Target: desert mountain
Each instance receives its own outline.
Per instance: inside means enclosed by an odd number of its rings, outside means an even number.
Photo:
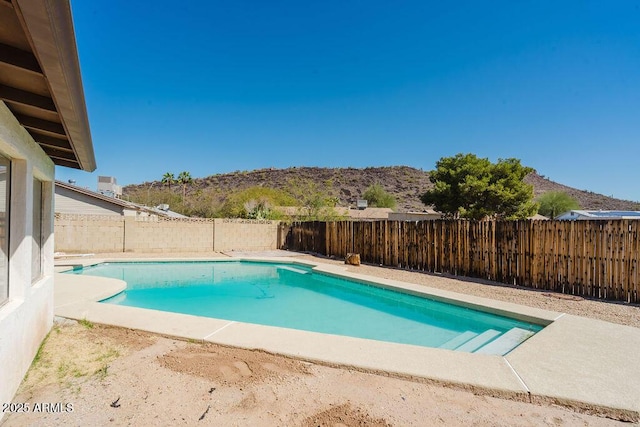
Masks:
[[[390,167],[346,168],[295,167],[284,169],[264,169],[212,175],[208,177],[194,179],[192,184],[188,186],[188,193],[193,194],[199,190],[213,189],[216,193],[224,195],[250,187],[261,186],[286,190],[297,182],[311,181],[327,189],[329,193],[339,198],[341,206],[353,206],[369,185],[379,183],[396,198],[398,211],[419,210],[426,208],[420,200],[420,195],[432,187],[428,172],[407,166],[392,166]],[[526,182],[533,185],[536,196],[549,191],[563,191],[575,198],[583,209],[622,210],[631,210],[638,209],[639,203],[631,201],[617,199],[603,195],[566,186],[543,177],[534,172],[525,177]],[[131,185],[124,188],[124,194],[149,187],[151,182],[138,185]],[[157,180],[152,187],[157,188],[162,184]],[[174,186],[175,191],[179,191],[178,186]]]

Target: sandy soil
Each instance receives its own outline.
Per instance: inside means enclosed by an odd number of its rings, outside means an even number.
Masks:
[[[567,408],[501,399],[417,380],[402,379],[360,372],[344,368],[319,365],[266,353],[184,341],[131,330],[82,323],[66,322],[55,326],[14,399],[14,403],[29,403],[29,412],[6,414],[2,424],[7,426],[94,425],[347,426],[421,426],[428,425],[533,426],[618,425],[618,421],[573,411]],[[600,302],[520,289],[363,265],[347,268],[352,271],[569,313],[640,327],[640,307]],[[304,256],[300,258],[343,264],[339,261]],[[46,410],[44,403],[61,405]]]
[[[14,403],[28,403],[32,410],[27,413],[12,413],[4,417],[4,426],[111,425],[161,426],[166,425],[268,426],[409,426],[440,425],[512,426],[570,426],[583,425],[602,426],[617,425],[617,421],[579,413],[556,406],[542,406],[474,394],[470,392],[426,383],[313,364],[266,353],[177,340],[141,332],[84,323],[56,325],[15,398]],[[34,412],[37,403],[60,403],[62,408],[74,407],[72,412]]]

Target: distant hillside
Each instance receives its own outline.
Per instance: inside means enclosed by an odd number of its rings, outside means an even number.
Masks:
[[[618,199],[588,191],[580,190],[546,179],[534,172],[528,175],[525,179],[526,182],[534,186],[534,194],[537,196],[546,192],[553,191],[560,191],[565,192],[577,200],[581,207],[588,210],[636,210],[640,209],[640,203],[632,201]]]
[[[271,187],[286,190],[296,182],[309,180],[329,187],[332,194],[339,198],[341,206],[353,206],[368,186],[376,182],[381,184],[387,191],[396,197],[398,211],[421,210],[425,208],[419,196],[432,187],[428,172],[405,166],[391,166],[393,167],[345,168],[296,167],[284,169],[265,169],[214,175],[204,178],[197,178],[188,188],[188,193],[193,194],[199,190],[213,189],[219,194],[225,194],[255,186]],[[535,187],[533,192],[537,195],[550,191],[565,191],[577,200],[583,209],[624,210],[637,209],[639,204],[565,186],[542,177],[534,172],[524,179]],[[139,185],[131,185],[124,188],[125,194],[150,187],[151,183],[146,183]],[[157,188],[162,184],[155,180],[153,187]],[[174,186],[173,191],[180,192],[179,186]]]

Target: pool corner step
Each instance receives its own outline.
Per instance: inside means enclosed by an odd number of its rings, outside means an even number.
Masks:
[[[467,331],[463,333],[456,336],[450,340],[439,346],[439,348],[453,350],[470,340],[477,336],[478,334],[471,331]]]
[[[489,329],[481,334],[459,346],[455,348],[456,351],[473,352],[488,343],[496,337],[500,335],[500,331]]]
[[[475,353],[485,354],[504,355],[536,333],[520,328],[514,327],[498,338],[476,350]]]
[[[278,264],[277,269],[281,270],[285,270],[295,272],[299,274],[308,274],[309,272],[310,271],[299,268],[293,267],[291,266],[279,265]]]

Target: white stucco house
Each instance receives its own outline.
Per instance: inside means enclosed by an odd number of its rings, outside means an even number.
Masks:
[[[560,215],[555,218],[557,220],[608,220],[631,219],[640,219],[640,211],[623,211],[601,210],[571,210]]]
[[[69,0],[1,0],[0,5],[0,402],[10,402],[53,322],[53,253],[54,249],[53,224],[54,164],[93,172],[96,165],[85,103]]]

